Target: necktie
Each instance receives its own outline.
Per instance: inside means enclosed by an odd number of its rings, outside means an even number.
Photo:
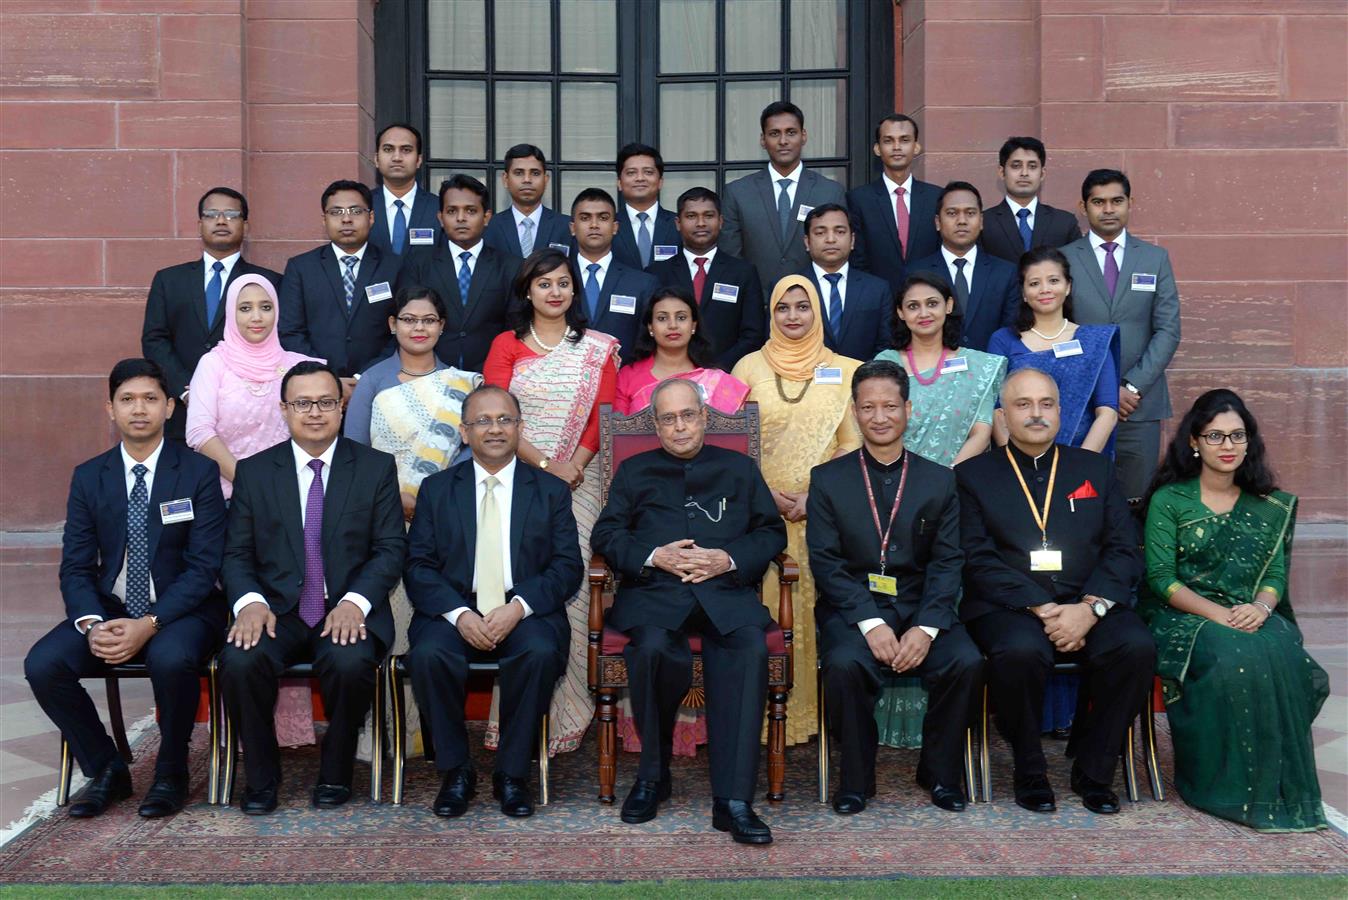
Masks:
[[[299,603],[299,615],[306,624],[313,628],[325,615],[324,574],[321,540],[324,494],[322,475],[323,461],[315,459],[308,464],[314,474],[307,496],[304,519],[304,538],[305,568]]]
[[[128,500],[127,515],[127,571],[124,603],[130,618],[141,618],[149,612],[150,602],[147,522],[148,516],[148,492],[145,477],[149,470],[145,465],[137,463],[132,469],[136,479]]]
[[[342,256],[341,261],[344,267],[342,277],[345,296],[346,311],[349,317],[353,308],[355,288],[355,267],[359,261],[358,257],[352,255]]]
[[[596,263],[591,263],[586,266],[588,274],[584,286],[590,323],[592,324],[597,320],[601,288],[597,281],[596,274],[601,266]]]
[[[1032,231],[1029,225],[1028,220],[1031,212],[1028,209],[1022,208],[1016,214],[1019,221],[1018,227],[1024,251],[1027,252],[1031,249],[1032,237]]]
[[[641,212],[636,216],[640,222],[637,238],[637,244],[643,268],[650,265],[652,254],[652,239],[649,227],[649,213]]]
[[[906,192],[905,188],[901,186],[894,190],[896,201],[895,209],[897,230],[901,253],[906,256],[908,252],[910,227],[909,212],[903,198]]]
[[[492,610],[505,604],[505,590],[500,513],[494,490],[500,483],[496,476],[490,475],[485,481],[485,490],[480,509],[475,552],[477,611],[484,615]]]
[[[954,260],[956,274],[954,284],[954,289],[956,300],[956,314],[964,315],[968,305],[969,293],[969,283],[965,273],[966,259],[961,258]]]
[[[404,211],[405,203],[399,198],[394,204],[397,210],[393,223],[391,242],[392,250],[395,254],[402,254],[407,238],[407,221]]]
[[[223,262],[215,261],[212,267],[214,274],[206,288],[206,315],[208,330],[212,327],[219,307],[222,294],[223,282],[222,274],[224,267]]]
[[[697,257],[694,261],[697,267],[697,270],[693,278],[693,288],[695,301],[700,304],[703,298],[707,274],[706,269],[707,257]]]
[[[519,237],[522,255],[527,258],[532,252],[535,240],[534,231],[535,225],[532,219],[525,218],[520,224],[520,235]]]
[[[472,256],[471,252],[464,251],[459,254],[461,261],[461,267],[458,273],[458,286],[461,302],[465,307],[467,306],[472,274],[469,263]]]
[[[824,276],[830,285],[828,312],[828,317],[830,329],[836,338],[841,330],[841,320],[843,313],[843,301],[838,286],[843,273],[829,273]]]
[[[1118,243],[1110,241],[1102,243],[1102,247],[1106,252],[1103,269],[1103,276],[1109,297],[1113,298],[1117,286],[1119,275],[1119,269],[1114,253]]]
[[[780,189],[777,205],[779,220],[779,227],[783,242],[788,241],[791,227],[791,211],[792,203],[789,194],[789,190],[792,180],[783,178],[778,181]]]

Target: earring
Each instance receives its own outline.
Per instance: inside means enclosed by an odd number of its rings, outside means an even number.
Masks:
[[[1197,447],[1193,448],[1192,455],[1195,457],[1199,457],[1200,455],[1199,449],[1198,451]]]

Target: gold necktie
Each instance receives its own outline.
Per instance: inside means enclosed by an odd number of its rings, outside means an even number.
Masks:
[[[505,604],[505,586],[503,570],[503,554],[501,546],[501,526],[499,509],[494,491],[500,482],[493,474],[484,481],[486,489],[482,500],[478,524],[475,557],[475,567],[477,590],[477,611],[484,616],[492,610]]]

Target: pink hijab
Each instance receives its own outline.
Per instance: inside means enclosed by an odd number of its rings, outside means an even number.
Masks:
[[[229,286],[226,297],[226,321],[223,341],[211,351],[219,354],[226,367],[239,378],[256,383],[267,383],[277,380],[294,364],[312,358],[299,353],[283,350],[278,335],[280,320],[279,300],[274,287],[267,278],[256,274],[245,274],[234,280]],[[239,295],[249,285],[259,285],[272,301],[277,314],[275,325],[262,343],[251,343],[241,333],[237,322],[236,311]]]

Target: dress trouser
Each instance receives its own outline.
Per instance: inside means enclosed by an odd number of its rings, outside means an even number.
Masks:
[[[1125,420],[1118,423],[1115,435],[1115,455],[1117,476],[1126,498],[1133,499],[1145,496],[1158,463],[1160,448],[1161,422],[1157,420]]]

